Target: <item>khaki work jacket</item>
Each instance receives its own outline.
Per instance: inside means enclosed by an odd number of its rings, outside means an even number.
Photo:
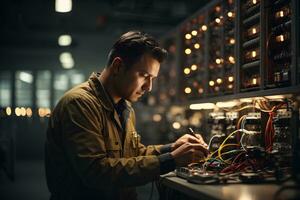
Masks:
[[[108,95],[105,91],[100,81],[98,75],[94,73],[87,81],[72,89],[65,94],[54,109],[50,118],[49,123],[45,148],[45,162],[47,181],[48,187],[52,195],[52,199],[137,199],[134,187],[154,180],[158,178],[160,173],[160,169],[158,157],[160,145],[148,146],[146,147],[140,143],[140,138],[135,129],[135,117],[134,112],[128,101],[127,103],[130,111],[125,130],[122,127],[117,113]],[[120,137],[120,133],[124,135],[125,139],[123,145]]]

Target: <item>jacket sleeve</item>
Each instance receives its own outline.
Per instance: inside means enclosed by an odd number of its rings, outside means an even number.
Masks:
[[[103,126],[99,109],[91,99],[74,98],[67,103],[62,110],[62,125],[63,141],[66,157],[72,168],[86,186],[92,188],[96,189],[101,187],[102,189],[107,186],[111,187],[112,185],[126,187],[141,185],[156,179],[159,177],[160,171],[160,165],[158,157],[153,155],[147,156],[141,156],[126,158],[108,158],[104,139]]]

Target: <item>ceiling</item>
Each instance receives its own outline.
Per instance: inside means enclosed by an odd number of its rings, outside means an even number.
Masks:
[[[157,37],[161,37],[208,2],[208,0],[188,0],[184,1],[174,0],[110,0],[73,0],[73,8],[71,12],[67,13],[59,13],[55,12],[55,0],[11,0],[2,2],[0,10],[0,22],[1,26],[0,35],[0,69],[50,69],[57,70],[62,69],[59,59],[59,54],[66,51],[71,53],[75,61],[75,69],[89,70],[90,69],[100,69],[105,63],[107,54],[115,39],[119,37],[123,32],[134,29],[142,30],[151,34]],[[60,34],[68,34],[72,36],[72,45],[68,47],[61,47],[56,43]]]

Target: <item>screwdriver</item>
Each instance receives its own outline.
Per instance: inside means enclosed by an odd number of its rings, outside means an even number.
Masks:
[[[189,127],[188,130],[190,135],[191,135],[197,138],[196,134],[195,133],[191,127]]]
[[[194,136],[194,137],[198,138],[195,133],[191,127],[189,127],[188,130],[190,135]],[[208,148],[207,143],[206,145],[204,142],[205,146],[207,146],[206,148],[208,149]]]

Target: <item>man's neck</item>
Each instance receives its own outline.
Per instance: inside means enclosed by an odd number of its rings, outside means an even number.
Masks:
[[[114,81],[112,77],[110,76],[109,75],[109,71],[106,69],[104,69],[101,73],[99,79],[100,77],[100,80],[105,90],[112,99],[114,104],[118,103],[121,99],[121,98],[117,96],[114,88]]]

